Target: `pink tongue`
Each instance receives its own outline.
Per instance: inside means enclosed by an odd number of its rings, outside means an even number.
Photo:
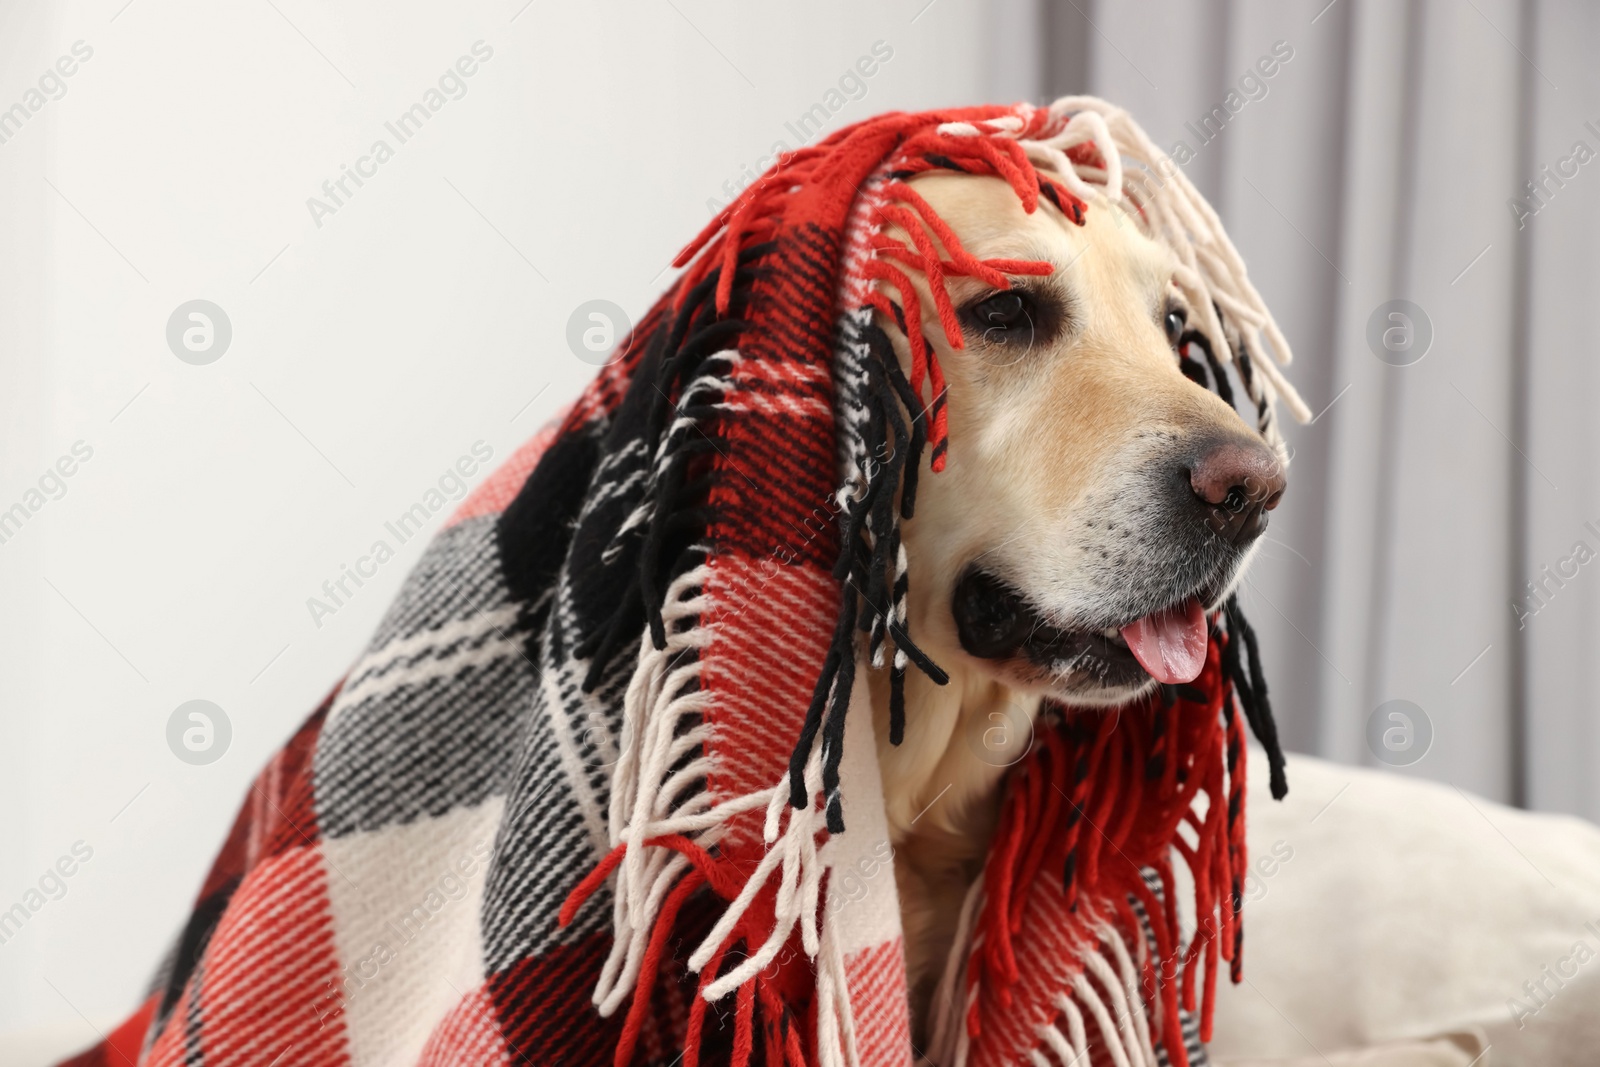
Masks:
[[[1180,607],[1143,617],[1123,627],[1120,632],[1136,658],[1149,674],[1163,684],[1189,683],[1200,674],[1205,661],[1208,642],[1207,630],[1203,609],[1198,600],[1192,598]]]

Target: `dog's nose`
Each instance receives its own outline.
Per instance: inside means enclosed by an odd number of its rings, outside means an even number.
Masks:
[[[1266,513],[1277,506],[1286,485],[1286,476],[1283,465],[1273,450],[1260,440],[1238,437],[1230,437],[1207,444],[1188,469],[1190,489],[1204,508],[1207,524],[1219,535],[1241,548],[1265,530],[1268,520]]]

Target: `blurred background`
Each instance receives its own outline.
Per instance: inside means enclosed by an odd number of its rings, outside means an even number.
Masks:
[[[270,0],[37,0],[0,4],[0,619],[0,912],[27,897],[63,856],[74,858],[24,924],[0,932],[0,1061],[32,1063],[87,1043],[132,1007],[181,921],[252,775],[353,660],[427,538],[459,496],[580,389],[599,359],[568,339],[594,308],[637,317],[667,282],[672,254],[780,151],[875,112],[1094,93],[1126,106],[1214,202],[1296,351],[1292,375],[1318,419],[1293,427],[1291,488],[1241,596],[1264,641],[1278,721],[1290,749],[1438,780],[1516,806],[1600,817],[1593,663],[1600,602],[1599,384],[1593,359],[1600,223],[1600,8],[1573,2],[944,0],[772,5],[656,0],[626,6],[471,0],[446,6]],[[424,532],[394,524],[419,504]]]

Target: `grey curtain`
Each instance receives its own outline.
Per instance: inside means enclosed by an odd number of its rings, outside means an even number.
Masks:
[[[1593,4],[1498,0],[1279,3],[1265,0],[1011,0],[999,5],[1008,24],[1034,26],[1031,45],[996,34],[996,98],[1089,91],[1127,106],[1215,203],[1296,351],[1290,372],[1318,419],[1288,430],[1294,454],[1290,490],[1240,598],[1262,634],[1279,722],[1290,749],[1443,781],[1506,802],[1600,818],[1595,685],[1600,543],[1596,426],[1600,388],[1594,364],[1600,228],[1600,12]]]

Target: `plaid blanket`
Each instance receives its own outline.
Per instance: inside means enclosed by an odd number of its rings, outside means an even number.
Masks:
[[[1274,793],[1284,785],[1253,638],[1233,604],[1215,617],[1202,676],[1114,714],[1046,708],[1031,753],[1007,775],[1000,831],[963,911],[956,947],[939,988],[932,1048],[910,1046],[898,908],[863,670],[889,672],[893,739],[905,730],[905,672],[943,676],[906,631],[908,582],[898,523],[914,511],[917,476],[937,477],[948,453],[943,377],[927,329],[962,348],[942,278],[965,273],[1001,287],[1048,264],[973,258],[914,189],[916,174],[940,168],[1004,178],[1028,210],[1057,211],[1080,224],[1091,204],[1120,201],[1180,258],[1179,281],[1201,318],[1183,345],[1184,372],[1228,395],[1230,360],[1263,434],[1279,445],[1273,401],[1298,402],[1272,363],[1289,355],[1208,206],[1122,111],[1082,97],[1055,104],[879,116],[787,156],[684,249],[681,275],[576,403],[471,495],[434,540],[354,668],[258,776],[149,998],[120,1029],[73,1064],[752,1064],[946,1064],[1203,1062],[1211,990],[1221,963],[1239,972],[1245,721],[1274,753]],[[926,277],[936,306],[922,308],[908,274]],[[1200,919],[1180,930],[1178,900],[1186,894]],[[907,338],[909,366],[894,356],[892,330]]]

